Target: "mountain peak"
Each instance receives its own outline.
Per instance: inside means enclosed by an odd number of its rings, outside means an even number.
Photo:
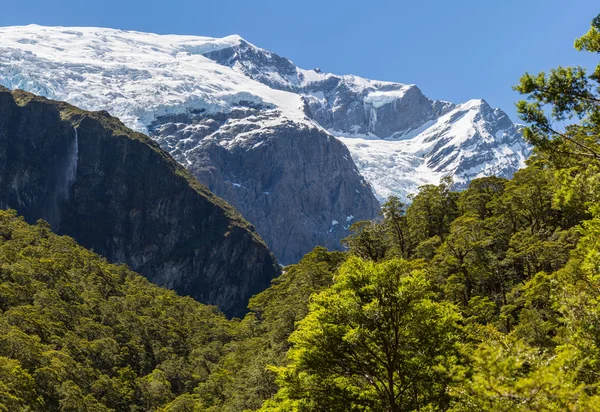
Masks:
[[[219,38],[215,38],[215,40],[223,40],[223,43],[228,44],[232,47],[248,46],[254,49],[259,50],[264,50],[249,41],[241,36],[237,34],[233,34],[224,37],[220,39]]]
[[[241,36],[237,34],[232,34],[227,36],[226,36],[222,39],[228,39],[234,41],[240,42],[241,41],[245,41],[245,39]]]
[[[465,108],[478,108],[484,110],[492,109],[491,108],[487,101],[482,98],[475,98],[477,99],[473,99],[469,100],[461,105]]]

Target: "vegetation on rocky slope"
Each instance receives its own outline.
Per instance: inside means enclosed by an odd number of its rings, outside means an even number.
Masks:
[[[18,90],[11,92],[0,87],[0,207],[16,209],[31,224],[42,218],[50,223],[56,233],[72,236],[80,245],[92,249],[112,262],[125,263],[155,283],[175,290],[205,303],[218,305],[228,316],[243,315],[250,297],[268,286],[271,279],[281,274],[276,260],[252,226],[224,201],[213,194],[147,136],[128,129],[117,119],[104,112],[87,112],[62,102],[53,101]]]
[[[148,411],[172,401],[182,394],[189,393],[210,374],[222,351],[223,346],[233,338],[232,326],[216,308],[202,305],[190,298],[180,297],[173,292],[153,285],[123,265],[117,266],[77,245],[71,238],[55,236],[44,221],[30,227],[12,211],[1,211],[0,219],[0,410],[76,411],[131,410]]]

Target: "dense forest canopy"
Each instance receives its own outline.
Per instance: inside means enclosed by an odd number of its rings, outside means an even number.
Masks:
[[[30,227],[12,212],[0,212],[0,411],[408,411],[600,411],[600,305],[600,64],[592,74],[581,68],[561,67],[546,73],[524,75],[516,89],[527,98],[517,104],[520,115],[529,124],[524,135],[535,148],[534,157],[510,180],[493,177],[474,180],[465,192],[453,192],[451,179],[423,187],[408,206],[390,197],[377,221],[355,223],[346,244],[349,252],[331,252],[319,247],[291,266],[268,289],[252,298],[246,317],[227,321],[217,310],[152,285],[123,266],[115,266],[76,245],[72,239],[53,235],[44,221]],[[600,15],[586,34],[574,43],[577,50],[600,53]]]

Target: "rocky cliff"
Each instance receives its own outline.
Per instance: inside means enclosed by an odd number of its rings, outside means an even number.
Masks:
[[[57,233],[70,235],[82,245],[95,251],[113,262],[125,263],[154,282],[195,298],[201,302],[218,305],[227,315],[243,315],[249,297],[264,289],[280,271],[275,259],[254,229],[230,206],[199,183],[169,155],[145,135],[127,129],[119,120],[104,112],[85,112],[65,103],[52,101],[24,92],[0,88],[0,207],[17,209],[29,222],[42,218],[48,221]]]
[[[258,110],[238,107],[232,114],[216,116],[203,115],[160,119],[149,129],[152,136],[215,194],[225,199],[243,213],[245,217],[257,227],[261,236],[277,255],[279,260],[286,264],[297,262],[317,244],[333,250],[340,248],[340,240],[348,235],[348,229],[353,221],[374,218],[379,206],[368,185],[352,161],[349,151],[341,142],[318,128],[306,126],[302,127],[293,122],[263,126],[259,124],[270,121],[277,114],[262,113]]]

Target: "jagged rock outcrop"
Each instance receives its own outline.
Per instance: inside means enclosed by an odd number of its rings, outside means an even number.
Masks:
[[[147,136],[132,131],[106,112],[85,112],[65,103],[53,101],[21,91],[12,92],[0,86],[0,207],[14,208],[30,222],[42,218],[48,221],[56,232],[72,236],[82,245],[104,256],[110,261],[125,263],[154,282],[195,298],[201,302],[218,305],[227,315],[243,315],[249,297],[267,287],[280,271],[275,259],[253,228],[230,206],[196,181],[189,173]]]
[[[276,89],[300,94],[306,102],[308,115],[326,129],[346,133],[366,135],[370,134],[380,137],[390,137],[402,135],[429,121],[433,120],[453,109],[455,105],[449,102],[431,100],[425,96],[417,86],[390,82],[371,80],[352,75],[338,75],[322,72],[318,69],[306,70],[297,67],[290,60],[269,51],[257,47],[239,38],[222,48],[205,52],[205,56],[221,64],[232,68],[257,81]]]
[[[226,199],[257,227],[261,236],[275,251],[281,262],[288,263],[296,262],[316,244],[332,249],[339,249],[341,239],[347,236],[349,227],[354,221],[372,218],[377,215],[378,205],[370,191],[370,187],[357,170],[346,147],[338,140],[314,127],[299,127],[294,123],[280,124],[270,127],[255,128],[233,121],[228,116],[217,116],[223,123],[216,129],[210,127],[217,120],[210,116],[189,117],[184,119],[180,117],[173,119],[162,118],[150,130],[154,138],[166,148],[213,192]],[[255,116],[267,120],[269,116],[256,112]],[[184,146],[193,141],[189,150]]]

